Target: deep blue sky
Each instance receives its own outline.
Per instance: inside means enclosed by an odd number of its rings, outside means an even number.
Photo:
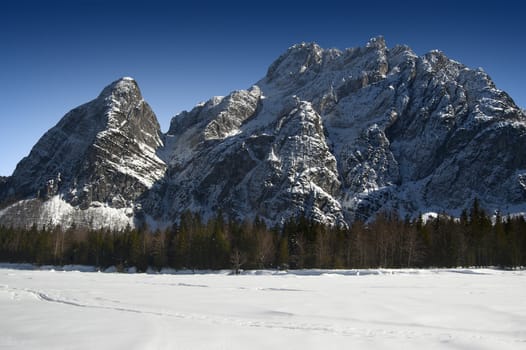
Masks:
[[[132,76],[137,80],[144,96],[158,116],[163,131],[167,130],[170,120],[175,114],[215,95],[227,95],[231,90],[247,88],[265,75],[268,65],[294,43],[315,41],[325,48],[363,46],[372,36],[383,35],[389,47],[399,44],[408,44],[419,56],[432,49],[440,49],[450,57],[472,67],[483,67],[500,89],[507,91],[519,106],[526,107],[525,76],[526,38],[525,13],[519,1],[503,0],[489,3],[478,1],[316,1],[155,1],[131,1],[89,0],[51,1],[1,0],[0,9],[0,175],[10,175],[18,161],[27,154],[43,133],[57,123],[63,115],[71,109],[96,97],[107,84],[122,76]]]

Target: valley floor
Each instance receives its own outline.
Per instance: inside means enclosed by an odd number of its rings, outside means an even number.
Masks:
[[[526,348],[526,271],[505,271],[486,269],[418,270],[300,271],[295,272],[255,271],[236,276],[225,273],[193,274],[123,274],[92,272],[14,269],[4,265],[0,270],[0,349],[284,349],[522,349]]]

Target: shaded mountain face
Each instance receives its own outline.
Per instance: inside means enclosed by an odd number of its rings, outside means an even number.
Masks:
[[[21,206],[68,206],[80,216],[87,212],[92,221],[100,211],[121,225],[147,222],[150,226],[173,223],[183,211],[199,212],[205,219],[219,211],[236,219],[260,217],[270,224],[278,224],[302,214],[325,224],[346,225],[356,219],[367,219],[381,210],[395,210],[402,215],[416,215],[420,212],[444,211],[456,216],[476,198],[489,210],[499,209],[504,213],[520,213],[526,205],[526,154],[520,150],[526,143],[526,117],[507,94],[497,89],[489,77],[482,70],[472,70],[434,50],[420,58],[405,46],[387,47],[383,38],[370,39],[365,47],[340,50],[325,50],[314,44],[294,45],[271,65],[265,77],[248,90],[236,91],[225,97],[216,97],[174,117],[167,134],[161,137],[155,116],[142,98],[135,82],[127,78],[113,83],[95,100],[70,112],[38,142],[29,156],[20,162],[13,176],[0,185],[2,202],[15,204],[0,212],[0,223]],[[103,219],[97,224],[115,226],[111,220]],[[22,216],[23,223],[32,222],[28,215]],[[48,222],[50,213],[40,213]]]

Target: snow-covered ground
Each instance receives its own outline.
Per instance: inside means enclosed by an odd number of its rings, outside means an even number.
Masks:
[[[0,349],[353,349],[526,349],[526,271],[502,271],[486,269],[452,270],[371,270],[357,271],[300,271],[293,274],[268,271],[253,272],[238,276],[230,276],[225,273],[195,274],[121,274],[92,272],[12,269],[4,266],[0,271]]]

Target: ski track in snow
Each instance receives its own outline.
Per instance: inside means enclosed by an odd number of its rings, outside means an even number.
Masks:
[[[329,343],[333,336],[377,342],[396,341],[404,344],[413,342],[446,348],[472,344],[474,348],[479,348],[476,344],[496,344],[505,348],[522,348],[526,343],[526,331],[489,329],[476,324],[449,324],[432,322],[411,322],[390,317],[390,313],[397,312],[397,306],[390,303],[391,292],[397,291],[394,300],[398,300],[399,292],[407,293],[405,299],[408,314],[417,314],[419,306],[433,302],[433,294],[450,293],[460,285],[469,284],[471,277],[491,279],[512,278],[526,286],[526,273],[504,274],[471,270],[451,270],[435,273],[409,271],[403,275],[388,275],[348,276],[329,273],[318,276],[273,276],[179,275],[121,275],[44,271],[21,271],[0,269],[0,304],[30,303],[36,299],[52,315],[59,317],[64,312],[63,308],[109,312],[104,317],[112,318],[112,313],[135,315],[142,319],[146,317],[154,324],[149,346],[170,348],[170,337],[161,323],[173,320],[192,323],[192,332],[196,331],[195,326],[233,330],[232,338],[241,327],[255,330],[263,337],[270,336],[277,330],[281,337],[304,335],[325,337]],[[362,291],[370,295],[364,299],[381,297],[377,310],[372,310],[370,315],[357,307],[357,312],[343,315],[332,310],[331,294],[340,301],[342,291],[351,293],[350,298],[356,298],[356,288],[366,288]],[[520,300],[516,300],[518,307],[516,312],[504,311],[487,304],[467,305],[458,313],[482,312],[519,323],[526,320],[526,307]],[[467,295],[485,296],[492,293],[491,284],[485,284],[485,290],[476,287],[481,283],[478,278],[472,289],[467,291]],[[430,293],[419,295],[422,279],[427,283],[434,278],[441,279],[444,285],[434,282]],[[178,304],[163,298],[174,293],[190,299],[185,303]],[[200,302],[211,297],[220,304],[210,309],[199,306]],[[123,284],[126,288],[121,301],[115,293],[113,283]],[[230,314],[221,303],[232,303],[231,298],[238,298],[239,307],[234,307]],[[301,307],[301,303],[318,303],[318,307]],[[326,288],[323,283],[334,284],[340,291]],[[355,286],[354,283],[368,279],[366,285]],[[157,292],[161,300],[149,301]],[[194,338],[192,345],[199,346],[199,340]],[[0,334],[0,348],[2,348],[2,338]],[[180,290],[189,290],[180,295]],[[10,325],[16,328],[24,325]],[[193,310],[197,312],[178,311]]]
[[[182,319],[189,319],[218,324],[224,324],[249,327],[266,328],[275,328],[287,330],[314,332],[333,334],[337,334],[347,336],[371,336],[380,335],[408,337],[410,333],[412,337],[417,336],[417,332],[395,331],[391,330],[366,328],[360,329],[353,327],[336,327],[330,324],[316,323],[318,324],[302,323],[297,324],[289,322],[248,321],[234,318],[224,318],[212,317],[208,315],[198,315],[175,313],[156,312],[129,308],[98,305],[91,305],[53,297],[43,292],[26,289],[22,290],[12,289],[15,293],[25,292],[34,296],[39,300],[45,302],[56,303],[74,307],[98,309],[129,313],[144,314],[165,317],[170,317]],[[351,318],[345,318],[344,321],[356,321],[362,323],[369,323],[373,325],[399,326],[416,327],[425,329],[430,328],[437,330],[453,332],[476,332],[476,330],[470,329],[463,329],[443,327],[432,327],[416,324],[406,324],[376,321],[372,322]],[[264,313],[270,316],[287,317],[298,316],[291,313],[276,311],[269,311]],[[283,289],[263,288],[259,290],[274,291],[297,291],[299,290]],[[430,331],[420,334],[420,336],[430,336]]]

